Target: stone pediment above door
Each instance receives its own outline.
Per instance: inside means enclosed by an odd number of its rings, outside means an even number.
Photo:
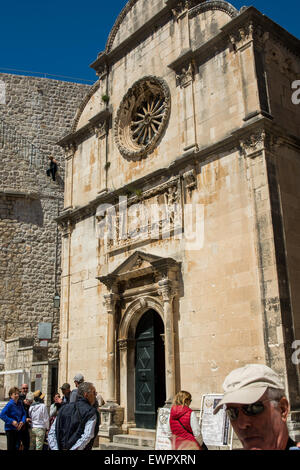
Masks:
[[[98,278],[109,290],[117,294],[132,296],[144,293],[157,293],[162,287],[171,288],[173,290],[177,288],[178,284],[180,269],[180,263],[171,258],[166,258],[155,255],[145,253],[140,251],[136,251],[132,255],[113,271],[109,274]]]
[[[118,276],[124,278],[138,275],[139,276],[143,273],[149,272],[149,270],[153,270],[153,266],[152,263],[162,258],[157,256],[144,253],[140,251],[136,251],[115,270],[113,274]]]

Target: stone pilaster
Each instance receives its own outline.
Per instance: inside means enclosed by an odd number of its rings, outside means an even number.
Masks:
[[[158,292],[161,297],[163,301],[164,309],[165,333],[165,355],[166,377],[166,402],[169,403],[171,402],[176,392],[175,371],[175,353],[174,330],[173,307],[173,300],[175,296],[175,291],[172,284],[171,280],[167,278],[158,281],[159,290]]]
[[[71,209],[73,208],[73,165],[74,157],[76,150],[76,145],[74,144],[68,144],[65,150],[66,156],[66,164],[65,183],[64,206],[64,210]]]
[[[116,397],[116,321],[115,317],[116,311],[116,304],[119,299],[118,294],[111,292],[104,296],[104,305],[105,305],[108,317],[108,322],[107,357],[108,390],[108,399],[105,404],[100,410],[101,416],[101,425],[99,431],[100,436],[111,440],[115,434],[122,434],[122,426],[124,419],[124,409],[118,405]]]
[[[106,160],[106,149],[107,141],[108,121],[106,120],[99,123],[95,127],[95,134],[97,139],[98,151],[98,157],[97,168],[98,176],[97,174],[98,193],[102,193],[106,189],[107,183],[107,178],[108,162],[104,160]]]
[[[176,85],[180,87],[181,91],[180,90],[181,95],[182,105],[185,115],[185,135],[184,150],[187,151],[193,149],[198,150],[197,138],[195,110],[195,96],[194,91],[195,69],[195,65],[193,60],[191,60],[179,68],[176,74]]]
[[[108,316],[108,331],[107,358],[108,380],[108,402],[116,403],[115,377],[115,360],[116,352],[115,331],[116,327],[115,322],[115,311],[116,303],[119,298],[117,294],[110,293],[110,294],[104,296],[105,304]]]
[[[292,345],[295,339],[294,333],[292,309],[289,288],[290,283],[286,255],[286,250],[280,194],[280,182],[277,171],[277,161],[283,141],[281,137],[273,134],[261,128],[255,131],[240,144],[246,158],[247,178],[253,202],[253,222],[256,234],[256,251],[258,259],[262,312],[262,317],[265,341],[265,363],[279,373],[284,382],[292,411],[289,424],[291,435],[299,437],[299,395],[299,382],[297,376],[297,367],[292,363],[291,359],[293,352]]]

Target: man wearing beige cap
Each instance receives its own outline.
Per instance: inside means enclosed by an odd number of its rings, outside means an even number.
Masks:
[[[289,410],[289,404],[285,394],[284,387],[279,376],[273,370],[266,366],[261,364],[250,364],[231,372],[226,378],[223,384],[224,394],[223,398],[214,411],[215,415],[225,404],[227,413],[236,434],[243,446],[244,450],[288,450],[295,446],[295,442],[290,438],[288,432],[287,421]]]

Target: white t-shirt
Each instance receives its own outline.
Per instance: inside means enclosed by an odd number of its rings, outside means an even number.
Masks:
[[[49,416],[48,411],[46,405],[41,403],[36,403],[38,404],[32,404],[29,409],[29,416],[32,421],[32,425],[31,423],[32,428],[37,428],[48,429],[49,427]]]

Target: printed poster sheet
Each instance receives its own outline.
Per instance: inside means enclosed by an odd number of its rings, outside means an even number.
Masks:
[[[170,408],[159,408],[158,413],[156,433],[155,450],[172,450],[171,437],[172,435],[169,428],[169,418],[171,410]]]
[[[209,394],[203,396],[202,401],[202,411],[201,430],[204,441],[206,445],[211,446],[231,446],[231,443],[229,441],[230,422],[225,411],[225,407],[219,411],[217,415],[213,415],[214,410],[223,397],[223,395],[217,395]]]

